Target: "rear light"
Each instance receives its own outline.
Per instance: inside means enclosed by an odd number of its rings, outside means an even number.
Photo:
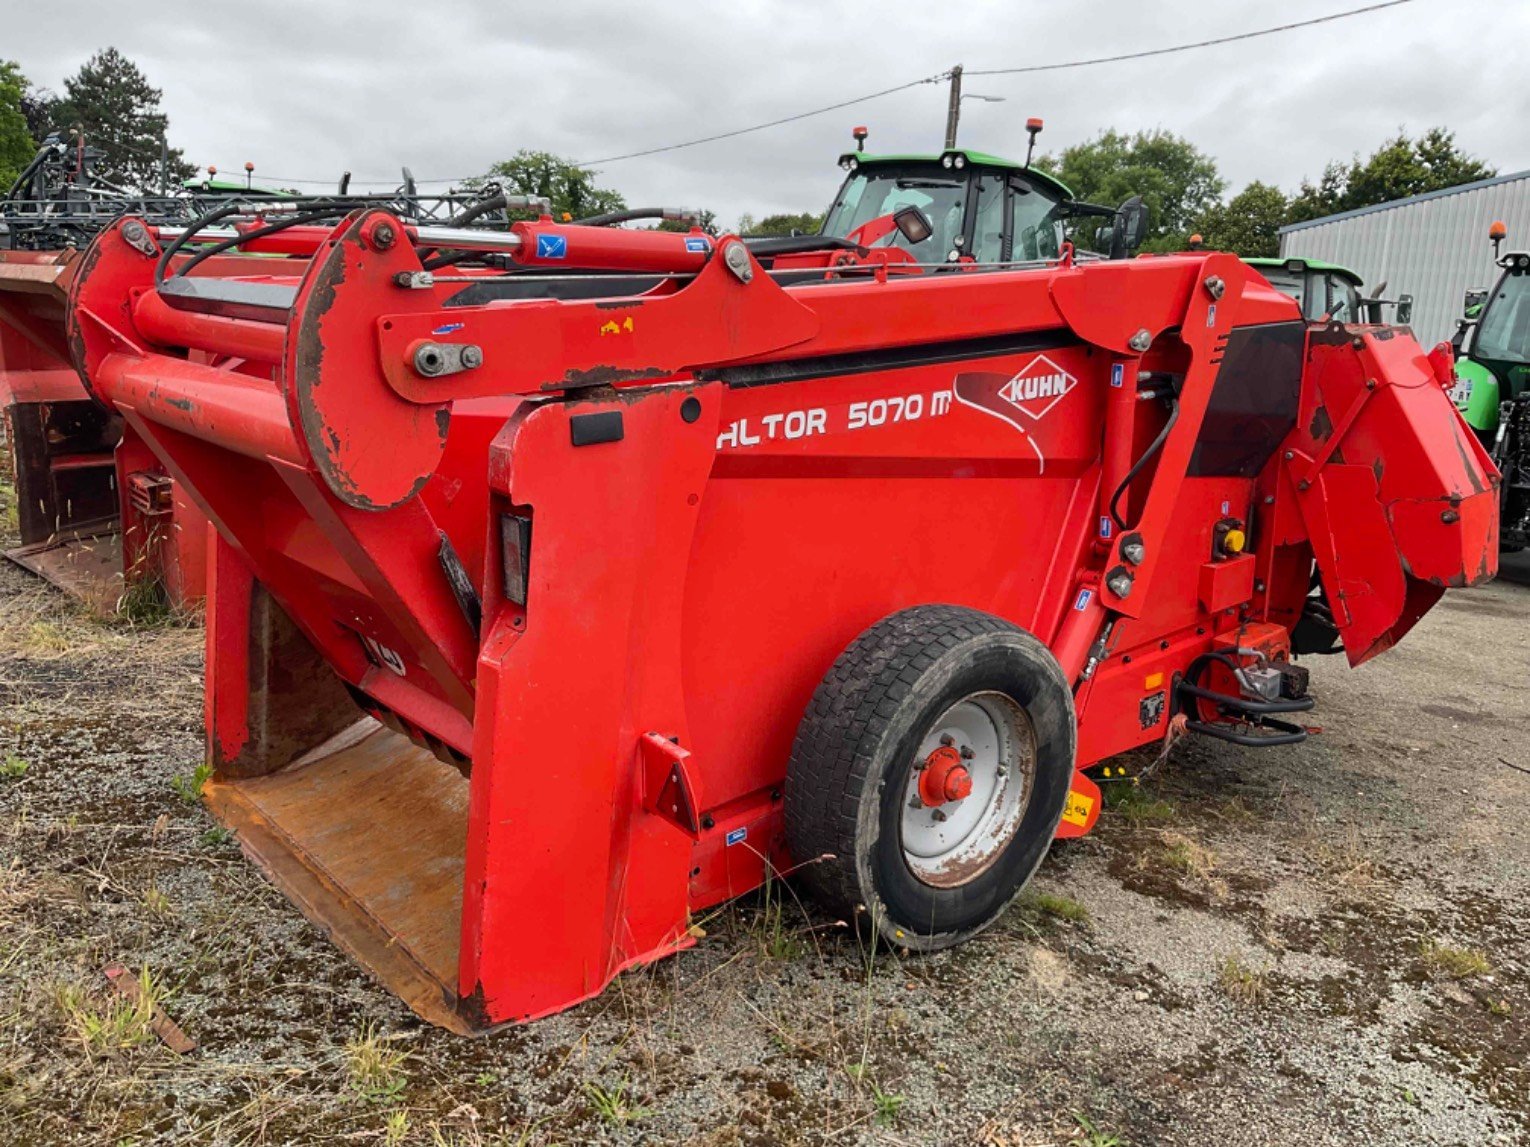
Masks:
[[[506,598],[516,604],[525,607],[527,600],[531,535],[531,519],[513,514],[502,514],[500,518],[501,550],[503,573],[503,591]]]

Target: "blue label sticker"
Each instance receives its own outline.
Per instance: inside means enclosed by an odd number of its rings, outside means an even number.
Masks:
[[[1111,369],[1111,379],[1110,384],[1112,388],[1121,388],[1124,384],[1124,364],[1120,363],[1114,363]]]
[[[1082,611],[1086,609],[1093,597],[1094,591],[1090,589],[1086,588],[1079,591],[1074,607],[1075,611]]]
[[[686,251],[692,253],[705,253],[710,250],[710,243],[705,237],[687,237],[685,240]]]
[[[437,327],[432,330],[432,334],[439,336],[449,334],[464,328],[465,324],[461,322],[454,322],[445,324]]]
[[[1208,308],[1206,324],[1208,328],[1214,327],[1216,319],[1216,304],[1211,304]]]
[[[1113,522],[1109,516],[1101,516],[1099,524],[1099,536],[1104,539],[1109,539],[1113,533]]]
[[[1221,514],[1225,516],[1229,514],[1230,510],[1230,502],[1224,500],[1221,504]]]
[[[567,255],[567,240],[565,236],[559,235],[537,235],[537,257],[548,259],[564,259]]]
[[[744,842],[747,837],[747,827],[741,827],[730,831],[726,834],[725,841],[725,846],[732,846]]]

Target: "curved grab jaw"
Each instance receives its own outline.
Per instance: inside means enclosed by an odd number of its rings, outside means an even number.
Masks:
[[[1308,387],[1288,469],[1349,661],[1356,665],[1392,647],[1448,589],[1479,585],[1495,576],[1498,562],[1499,474],[1434,377],[1420,347],[1402,332],[1382,327],[1361,335],[1314,332],[1308,347]]]

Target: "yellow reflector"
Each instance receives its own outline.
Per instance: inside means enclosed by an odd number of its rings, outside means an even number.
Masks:
[[[1152,690],[1161,687],[1164,680],[1164,672],[1156,672],[1146,676],[1144,680],[1144,690]]]

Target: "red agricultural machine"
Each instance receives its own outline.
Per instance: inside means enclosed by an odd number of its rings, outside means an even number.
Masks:
[[[1356,665],[1393,646],[1446,590],[1491,578],[1496,566],[1496,472],[1449,406],[1450,365],[1395,327],[1303,323],[1295,305],[1231,255],[1204,253],[1077,262],[1070,247],[1028,262],[918,261],[931,220],[904,212],[894,246],[819,235],[767,241],[526,221],[496,235],[420,227],[387,211],[361,208],[333,228],[295,214],[173,234],[127,218],[90,246],[70,293],[69,344],[92,393],[130,427],[213,524],[206,678],[210,805],[300,907],[428,1019],[463,1031],[544,1016],[597,994],[619,972],[694,944],[694,914],[758,886],[770,871],[798,871],[829,910],[896,945],[923,951],[959,942],[991,923],[1031,876],[1053,839],[1087,833],[1101,810],[1091,766],[1167,735],[1171,723],[1247,745],[1299,742],[1312,701],[1297,654],[1342,648]],[[264,275],[197,273],[224,243],[290,255]]]

